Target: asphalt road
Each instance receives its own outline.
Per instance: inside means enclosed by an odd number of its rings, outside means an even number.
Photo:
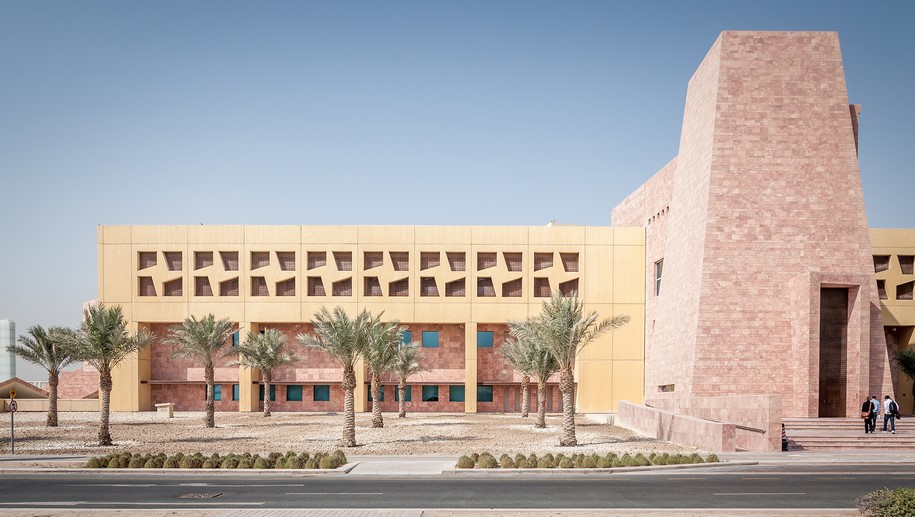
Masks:
[[[89,473],[0,476],[0,510],[14,509],[87,508],[121,509],[140,508],[422,508],[540,508],[594,509],[605,508],[853,508],[856,497],[882,487],[915,486],[915,471],[911,465],[839,466],[798,466],[722,468],[687,471],[574,476],[548,476],[476,477],[448,476],[396,478],[337,476],[305,477],[279,476],[176,476],[122,477]]]

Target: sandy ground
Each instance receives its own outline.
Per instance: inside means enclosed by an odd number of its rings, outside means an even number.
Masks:
[[[82,454],[103,455],[113,451],[184,453],[202,452],[207,453],[249,452],[256,453],[294,451],[329,451],[335,449],[342,432],[342,414],[306,413],[275,413],[267,419],[258,413],[216,413],[216,429],[205,429],[203,412],[176,412],[173,419],[159,419],[155,412],[111,413],[111,435],[115,443],[113,447],[97,447],[98,413],[60,413],[58,428],[46,428],[44,413],[16,413],[16,454]],[[694,449],[646,438],[625,429],[606,424],[593,423],[582,417],[576,418],[579,447],[559,448],[561,415],[547,416],[547,429],[534,429],[532,417],[524,419],[517,415],[487,414],[438,414],[416,413],[401,419],[394,414],[385,414],[385,429],[371,429],[371,413],[356,413],[357,447],[344,450],[349,455],[455,455],[487,451],[497,455],[503,453],[587,452],[608,453],[693,452]],[[0,454],[9,454],[9,425],[0,424]]]

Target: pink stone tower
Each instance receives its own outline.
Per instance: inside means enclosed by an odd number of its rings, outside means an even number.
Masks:
[[[678,156],[612,211],[614,226],[646,226],[647,238],[646,404],[698,417],[723,416],[734,422],[770,421],[787,416],[855,416],[865,395],[893,393],[857,158],[857,106],[849,106],[837,33],[826,32],[751,32],[723,31],[689,82]],[[757,404],[770,413],[761,419],[747,414]],[[655,274],[660,269],[660,288],[656,294]]]

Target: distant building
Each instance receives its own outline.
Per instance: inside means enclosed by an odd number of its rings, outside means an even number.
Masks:
[[[15,354],[7,351],[7,347],[16,342],[16,334],[15,323],[8,319],[0,319],[0,381],[10,379],[16,376],[16,359]]]

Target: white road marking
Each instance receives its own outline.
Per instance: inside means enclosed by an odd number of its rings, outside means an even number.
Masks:
[[[291,493],[287,493],[284,495],[384,495],[380,492],[293,492]]]
[[[41,506],[74,506],[84,504],[86,504],[86,501],[71,501],[53,502],[42,501],[38,502],[7,502],[3,504],[12,505],[18,505]]]
[[[713,493],[713,495],[720,496],[745,496],[768,495],[806,495],[806,493],[792,492],[731,492],[729,493]]]
[[[178,503],[174,502],[164,502],[160,503],[154,502],[99,502],[91,503],[85,502],[80,504],[91,505],[96,505],[115,506],[122,505],[145,506],[176,506],[178,507],[190,505],[227,506],[257,506],[264,505],[266,502],[240,502],[236,503],[228,502],[197,502],[189,500],[184,500]]]
[[[159,486],[155,484],[66,484],[59,486],[78,487],[131,487],[142,488]]]

